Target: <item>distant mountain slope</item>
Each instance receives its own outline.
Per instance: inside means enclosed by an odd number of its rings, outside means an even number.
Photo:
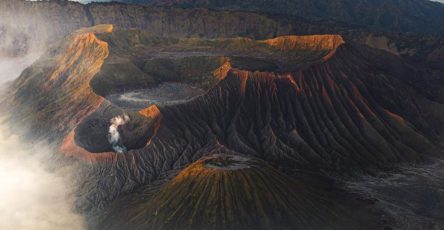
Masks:
[[[286,14],[298,16],[310,19],[325,19],[343,21],[351,24],[364,25],[374,28],[388,30],[393,30],[403,32],[426,33],[444,33],[444,5],[440,3],[426,0],[315,0],[317,1],[309,0],[153,0],[130,0],[124,2],[133,3],[140,3],[162,5],[174,5],[188,8],[197,7],[221,9],[240,10],[255,11],[279,14]]]
[[[332,34],[339,34],[349,40],[387,51],[405,58],[414,63],[421,63],[435,68],[444,69],[444,36],[416,35],[408,35],[391,31],[382,32],[332,21],[310,21],[293,16],[281,15],[277,16],[264,13],[200,9],[184,9],[173,7],[161,7],[130,5],[119,3],[97,3],[85,5],[74,2],[55,0],[48,2],[31,2],[11,0],[2,0],[0,4],[0,10],[2,17],[0,21],[0,56],[14,56],[26,54],[31,49],[46,44],[50,44],[69,34],[76,29],[101,24],[114,24],[117,28],[126,29],[132,28],[143,30],[166,37],[204,37],[208,38],[223,37],[247,37],[257,39],[264,39],[286,35]],[[139,2],[147,3],[155,1],[144,0]],[[159,0],[155,0],[160,5]],[[431,3],[435,5],[439,3]]]

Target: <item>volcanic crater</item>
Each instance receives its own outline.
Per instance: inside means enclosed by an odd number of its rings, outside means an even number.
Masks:
[[[80,29],[71,36],[66,43],[61,45],[61,52],[47,56],[45,60],[35,65],[51,62],[57,63],[48,80],[40,84],[46,95],[42,95],[43,100],[52,94],[67,94],[60,104],[71,103],[80,107],[84,105],[90,107],[81,109],[85,112],[73,111],[74,116],[66,122],[73,125],[72,130],[63,141],[61,151],[71,155],[77,152],[90,161],[95,161],[95,157],[87,152],[111,156],[112,146],[107,137],[112,118],[128,113],[131,118],[128,123],[118,127],[118,133],[122,133],[120,142],[127,150],[143,148],[150,139],[159,125],[159,113],[155,117],[143,116],[138,112],[153,105],[163,107],[176,104],[182,104],[205,94],[223,79],[233,69],[252,71],[277,71],[281,73],[306,66],[307,64],[326,61],[344,41],[336,35],[302,36],[290,36],[258,41],[246,38],[206,39],[185,38],[181,39],[170,39],[158,37],[143,31],[127,33],[123,31],[114,31],[113,25],[101,25],[90,28]],[[57,86],[69,87],[68,92],[59,90]],[[90,74],[80,75],[87,70]],[[18,80],[16,85],[24,84]],[[87,58],[91,59],[88,66]],[[70,93],[74,89],[78,91]]]
[[[406,162],[419,162],[439,152],[437,141],[444,124],[443,106],[425,94],[429,86],[410,84],[428,78],[426,72],[393,55],[350,42],[337,35],[288,36],[264,40],[245,38],[208,39],[202,38],[167,38],[136,30],[117,30],[110,24],[77,31],[40,58],[13,83],[11,103],[16,110],[14,120],[28,125],[35,136],[51,140],[59,146],[59,153],[89,162],[80,175],[82,183],[77,199],[78,209],[91,217],[91,225],[96,228],[115,229],[131,226],[137,229],[270,229],[275,226],[284,229],[340,229],[340,225],[357,229],[395,226],[405,220],[390,216],[365,201],[357,200],[335,183],[317,182],[319,178],[372,173]],[[148,96],[161,90],[164,84],[180,84],[199,90],[185,93],[177,104],[177,98],[161,97],[163,104]],[[127,150],[117,154],[108,138],[113,118],[128,115],[128,121],[114,127],[119,133],[119,144]],[[142,92],[143,103],[120,103],[119,99],[130,92]],[[310,172],[299,177],[289,173],[295,170]],[[316,180],[310,180],[308,175],[316,175]],[[125,215],[119,212],[124,207]]]
[[[380,217],[365,206],[353,201],[347,201],[337,197],[335,189],[324,190],[305,184],[308,178],[298,177],[292,178],[277,170],[262,160],[254,158],[224,153],[211,154],[196,161],[181,171],[173,178],[167,182],[151,197],[143,193],[138,198],[128,197],[118,201],[112,210],[103,215],[99,225],[101,229],[119,229],[126,227],[133,229],[280,229],[340,229],[345,225],[352,228],[369,229],[380,227],[378,222]],[[127,214],[122,219],[116,211],[123,206],[127,208]],[[363,228],[359,221],[368,221],[369,225]]]

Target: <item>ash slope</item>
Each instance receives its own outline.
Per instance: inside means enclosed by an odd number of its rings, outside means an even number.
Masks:
[[[370,210],[358,205],[359,202],[351,201],[335,196],[333,189],[327,191],[306,183],[306,181],[289,177],[261,160],[224,153],[205,157],[193,163],[168,182],[152,197],[142,196],[142,199],[129,198],[122,201],[109,213],[105,214],[99,225],[101,229],[120,229],[124,228],[137,229],[282,229],[343,229],[344,227],[364,229],[360,223],[364,221],[369,224],[364,228],[369,229],[383,228],[379,220]],[[124,217],[118,212],[118,208],[126,209]]]
[[[104,210],[113,208],[112,202],[121,200],[123,195],[148,187],[174,170],[182,169],[203,156],[219,151],[250,156],[265,160],[284,171],[301,170],[330,175],[355,174],[389,168],[399,163],[421,161],[439,151],[435,144],[444,123],[441,116],[443,108],[438,99],[430,100],[428,84],[415,85],[410,83],[423,81],[429,78],[421,68],[411,66],[391,54],[351,43],[345,43],[341,37],[332,35],[308,37],[291,36],[261,41],[247,39],[209,40],[201,39],[169,40],[132,31],[112,31],[111,25],[77,32],[63,44],[24,72],[11,89],[13,110],[18,122],[29,124],[33,133],[42,134],[58,144],[62,153],[86,160],[94,164],[84,166],[79,175],[83,182],[78,191],[78,209],[91,218],[91,226]],[[102,132],[78,132],[88,119],[101,119],[107,126],[108,118],[125,111],[102,98],[106,92],[98,93],[93,82],[110,80],[100,73],[107,71],[106,65],[122,62],[145,74],[141,79],[156,75],[152,68],[143,68],[133,61],[145,58],[144,65],[158,59],[149,52],[157,48],[167,54],[172,52],[187,53],[186,58],[201,58],[204,51],[204,63],[221,64],[213,72],[210,67],[204,76],[217,80],[206,94],[184,104],[147,109],[136,114],[138,123],[132,123],[132,127],[147,127],[142,130],[144,145],[137,144],[125,154],[115,154],[106,149],[96,152],[88,148],[88,143],[79,140],[83,138],[95,140],[93,134],[106,135]],[[273,64],[271,69],[257,69],[258,56]],[[166,63],[179,64],[177,56],[160,56]],[[234,55],[218,53],[221,44],[230,48]],[[139,131],[128,128],[128,132],[138,137]],[[402,221],[395,218],[390,224],[395,226]],[[138,48],[142,53],[125,53]],[[59,101],[52,100],[59,94],[63,95]],[[260,59],[259,66],[263,67],[264,60]],[[129,74],[122,79],[128,81]],[[213,58],[230,56],[226,59]],[[158,76],[167,76],[162,72]]]

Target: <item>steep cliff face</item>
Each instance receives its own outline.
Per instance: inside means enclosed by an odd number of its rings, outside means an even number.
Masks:
[[[47,127],[42,129],[40,135],[47,131],[64,133],[75,127],[79,121],[97,108],[103,101],[103,99],[95,95],[89,86],[89,82],[100,69],[108,55],[108,44],[97,39],[94,33],[106,32],[112,30],[112,26],[106,26],[106,28],[96,28],[76,33],[67,39],[65,43],[61,45],[59,50],[55,53],[44,56],[30,68],[26,69],[23,77],[15,81],[14,88],[15,101],[21,104],[26,105],[27,109],[37,116],[39,120],[39,124]],[[67,107],[64,111],[57,109],[64,105]],[[57,102],[52,101],[55,98],[60,98]],[[33,129],[37,131],[42,128]]]

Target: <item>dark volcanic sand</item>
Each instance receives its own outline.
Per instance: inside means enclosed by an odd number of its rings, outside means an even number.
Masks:
[[[367,176],[348,183],[348,187],[376,202],[377,205],[394,216],[402,226],[397,226],[402,229],[442,229],[444,225],[444,160],[436,160],[433,164],[414,166],[399,167],[391,172],[387,173],[382,173],[375,177]]]

